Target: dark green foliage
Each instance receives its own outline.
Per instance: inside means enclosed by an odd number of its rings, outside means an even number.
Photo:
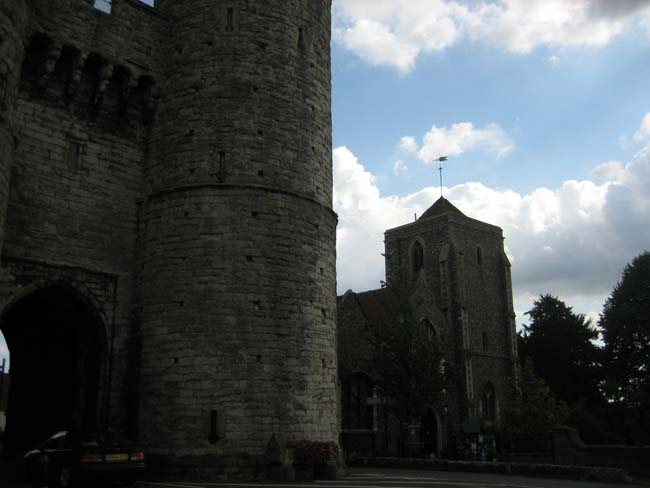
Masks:
[[[417,323],[407,299],[401,296],[399,317],[375,327],[370,331],[371,357],[373,368],[377,375],[377,383],[382,395],[389,399],[388,406],[401,422],[408,422],[423,415],[427,406],[434,402],[442,387],[442,375],[440,371],[441,354],[436,337],[431,337],[428,331]]]
[[[625,268],[620,282],[616,286],[607,300],[600,318],[599,324],[603,331],[607,373],[604,389],[616,411],[617,429],[632,443],[650,443],[650,252],[646,251],[633,259]]]
[[[504,434],[515,436],[525,436],[532,439],[549,432],[554,428],[564,424],[568,415],[567,405],[556,397],[543,379],[536,375],[530,361],[526,361],[523,365],[521,371],[520,392],[511,391],[510,398],[504,408],[503,417]]]
[[[575,314],[572,309],[556,297],[547,294],[542,296],[534,302],[533,308],[526,313],[530,318],[530,324],[524,327],[520,351],[523,359],[529,359],[536,374],[540,376],[558,397],[569,405],[583,402],[593,405],[604,402],[599,387],[602,375],[601,360],[601,351],[593,342],[598,336],[598,332],[582,314]]]
[[[580,402],[572,405],[570,411],[567,423],[578,430],[581,438],[586,444],[624,444],[625,440],[621,435],[614,431],[609,420],[616,417],[617,413],[613,405],[605,403],[593,406]]]

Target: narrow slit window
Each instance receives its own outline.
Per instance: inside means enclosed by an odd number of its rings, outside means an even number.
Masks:
[[[71,170],[75,170],[80,169],[82,165],[83,145],[81,141],[75,140],[70,140],[65,154],[65,160],[67,167]]]
[[[1,74],[0,75],[0,104],[4,104],[6,99],[7,93],[7,77]]]
[[[230,32],[235,30],[234,29],[234,10],[232,7],[228,7],[226,13],[226,25],[225,30]]]

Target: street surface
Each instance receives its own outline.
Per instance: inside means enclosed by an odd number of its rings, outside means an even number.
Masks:
[[[349,468],[347,475],[338,481],[256,482],[167,482],[141,482],[137,483],[137,488],[208,488],[212,487],[225,488],[335,488],[494,488],[579,488],[583,487],[600,488],[629,488],[635,485],[623,483],[613,483],[561,480],[546,478],[529,478],[514,476],[474,473],[445,472],[433,471],[371,468]]]

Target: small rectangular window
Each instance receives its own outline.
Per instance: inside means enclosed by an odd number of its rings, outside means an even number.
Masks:
[[[84,146],[82,142],[78,140],[69,140],[65,155],[65,162],[69,170],[79,170],[82,166],[82,157],[84,150]]]
[[[482,335],[482,339],[483,351],[486,352],[488,351],[489,347],[488,339],[488,335],[487,332],[483,332]]]
[[[0,75],[0,107],[4,109],[6,107],[7,87],[7,77],[1,74]]]

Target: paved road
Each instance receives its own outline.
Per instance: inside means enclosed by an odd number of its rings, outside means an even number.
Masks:
[[[610,483],[562,480],[542,478],[529,478],[513,476],[473,473],[441,472],[413,470],[382,469],[364,468],[351,468],[346,476],[337,481],[293,482],[289,483],[267,482],[245,482],[241,483],[229,482],[210,483],[194,482],[141,482],[137,484],[138,488],[209,488],[213,487],[222,488],[313,488],[579,488],[583,487],[598,488],[630,488],[634,485],[622,483]]]

